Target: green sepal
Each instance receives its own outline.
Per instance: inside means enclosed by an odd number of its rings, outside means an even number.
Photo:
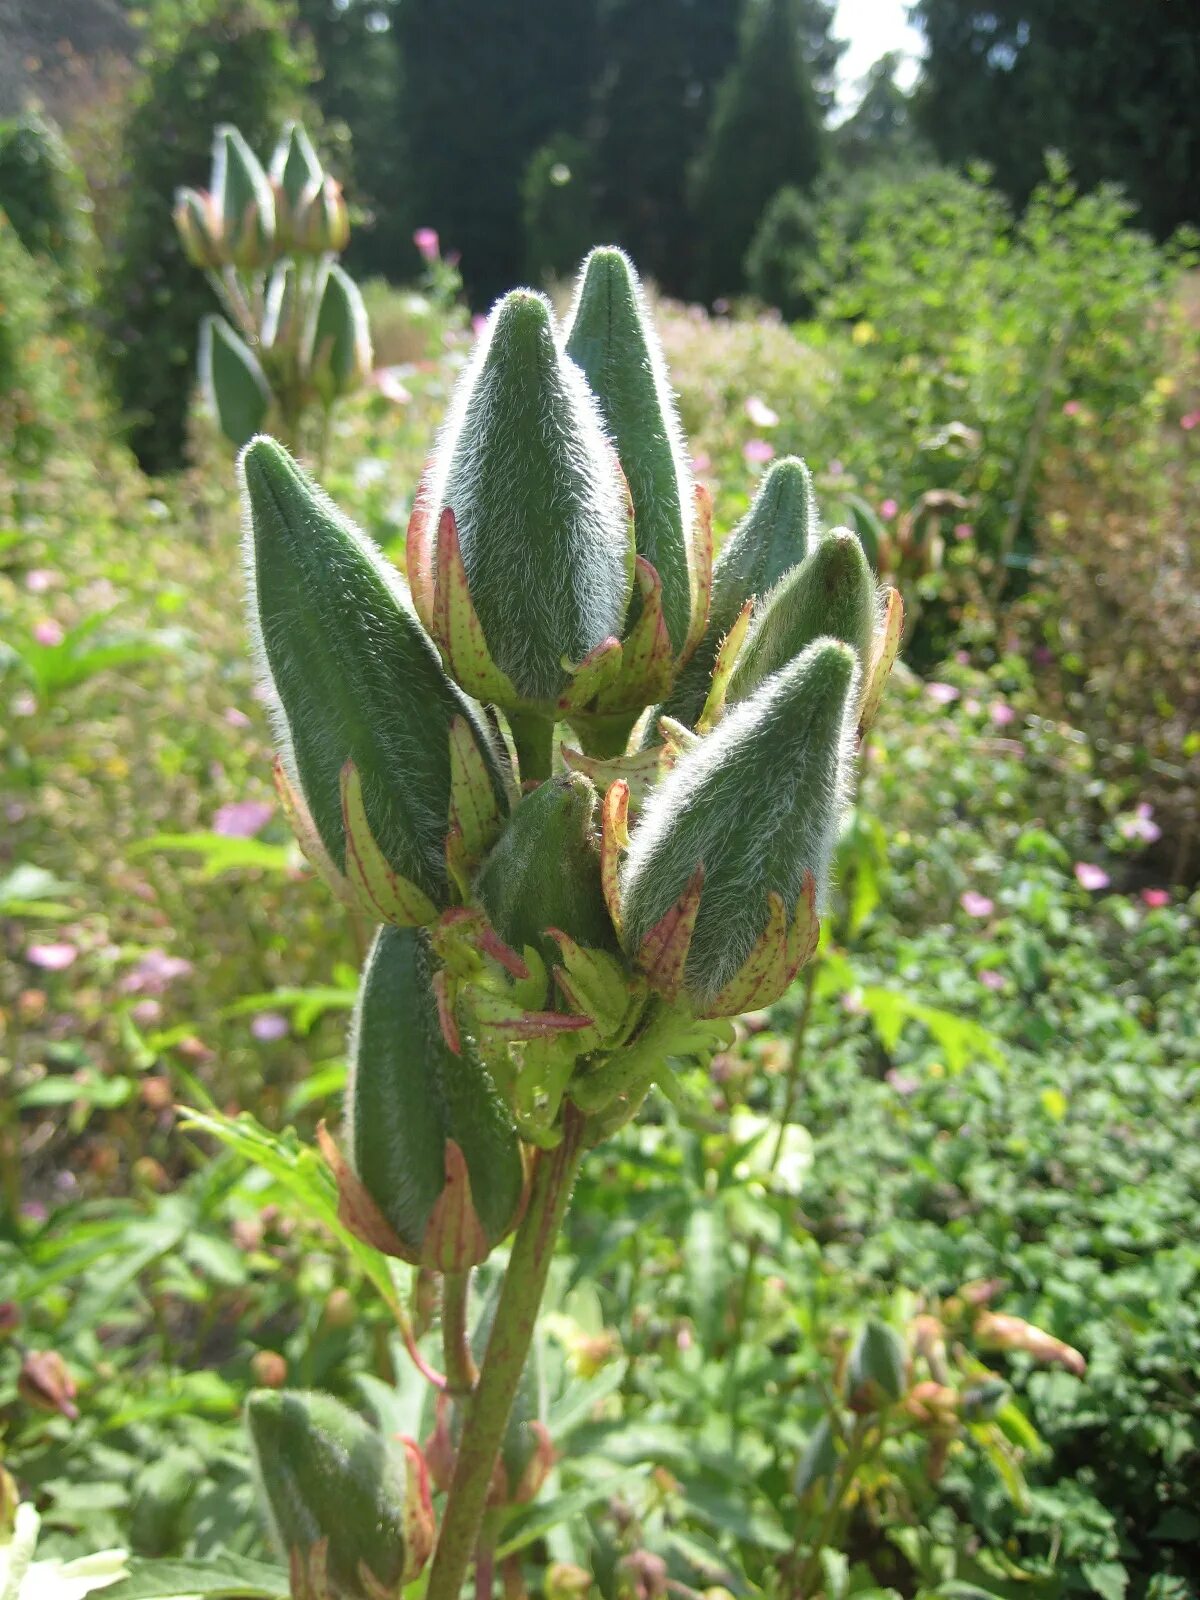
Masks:
[[[339,265],[330,261],[321,270],[314,294],[314,310],[305,341],[304,362],[307,374],[323,403],[327,405],[361,385],[371,371],[372,349],[368,320],[361,294],[353,280]]]
[[[230,442],[240,449],[260,430],[270,408],[272,396],[267,379],[258,361],[247,345],[222,317],[211,315],[202,320],[200,339],[200,375],[202,387],[213,405],[219,426]]]
[[[470,596],[490,658],[501,676],[498,704],[518,711],[540,707],[551,715],[570,674],[565,663],[579,663],[608,638],[620,636],[631,592],[634,549],[623,479],[614,451],[604,435],[598,407],[579,371],[556,347],[550,302],[530,291],[514,291],[497,304],[475,358],[461,379],[441,445],[422,486],[419,513],[410,529],[408,562],[423,614],[434,615],[441,581],[436,545],[447,508],[453,516]]]
[[[565,334],[565,353],[580,366],[599,403],[633,498],[636,549],[654,568],[661,582],[661,604],[673,654],[681,657],[691,632],[697,586],[693,569],[694,495],[686,449],[661,352],[636,271],[627,256],[615,247],[594,249],[583,264]]]
[[[397,1600],[404,1586],[420,1574],[432,1550],[434,1531],[432,1504],[424,1460],[411,1440],[394,1444],[333,1396],[313,1391],[260,1389],[251,1392],[246,1403],[246,1421],[255,1473],[272,1535],[293,1571],[293,1595],[315,1597],[324,1581],[330,1600]]]
[[[286,126],[273,154],[270,171],[276,201],[277,235],[282,247],[295,245],[295,226],[297,218],[318,194],[324,178],[322,164],[302,123],[290,122]]]
[[[499,808],[508,809],[501,761],[478,711],[445,675],[434,646],[421,628],[400,578],[366,537],[341,515],[275,441],[260,437],[243,453],[241,469],[249,510],[247,554],[251,623],[276,703],[276,728],[287,777],[300,793],[336,872],[348,875],[341,786],[345,762],[352,761],[361,783],[363,807],[369,830],[389,868],[441,907],[448,903],[450,888],[446,854],[452,788],[451,729],[457,718],[463,719],[489,772]]]
[[[351,1034],[351,1070],[347,1093],[346,1153],[353,1173],[403,1249],[390,1252],[439,1270],[461,1270],[482,1260],[517,1223],[524,1198],[524,1170],[513,1120],[468,1034],[459,1034],[457,1054],[446,1040],[435,980],[438,968],[427,937],[416,930],[385,927],[378,932],[365,966]],[[342,1194],[351,1204],[362,1199],[342,1184]]]
[[[176,189],[173,220],[186,257],[191,264],[205,270],[213,270],[221,264],[223,245],[221,237],[221,222],[210,193],[185,186]]]
[[[501,939],[517,950],[532,944],[549,967],[558,961],[561,953],[547,930],[560,929],[583,946],[617,952],[619,947],[600,886],[598,795],[590,780],[577,772],[548,779],[522,798],[484,864],[475,882],[475,895]]]
[[[729,681],[726,703],[736,703],[752,693],[769,675],[783,668],[820,636],[842,640],[856,651],[863,685],[876,622],[877,604],[874,578],[856,534],[840,528],[825,536],[799,566],[794,568],[761,600]]]
[[[788,456],[770,466],[744,519],[725,542],[713,570],[711,603],[705,633],[660,710],[689,726],[695,726],[708,695],[711,676],[719,648],[748,600],[766,595],[792,567],[801,562],[818,541],[818,525],[811,475],[801,459]],[[647,732],[648,741],[654,738],[653,723]]]
[[[740,973],[770,926],[799,945],[808,914],[798,929],[803,903],[824,887],[840,815],[852,727],[848,712],[858,673],[853,650],[838,641],[820,640],[738,706],[699,744],[683,752],[652,794],[633,833],[620,878],[622,937],[627,951],[668,998],[682,991],[703,1014]]]

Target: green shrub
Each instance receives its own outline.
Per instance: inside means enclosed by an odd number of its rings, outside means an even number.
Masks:
[[[14,226],[0,210],[0,460],[10,463],[18,473],[38,465],[51,439],[50,414],[54,401],[53,370],[49,348],[52,314],[43,286],[41,270],[22,244]]]
[[[182,465],[187,413],[195,368],[197,329],[204,314],[214,309],[213,295],[184,257],[172,220],[173,196],[178,185],[202,186],[208,178],[213,126],[235,122],[253,148],[269,148],[289,111],[297,109],[306,79],[305,63],[288,42],[285,7],[273,0],[183,0],[156,17],[149,39],[146,72],[124,134],[125,204],[107,266],[103,291],[108,355],[117,405],[129,420],[131,443],[144,470],[164,473]]]
[[[79,306],[92,236],[82,175],[56,129],[32,111],[0,127],[0,203],[22,244],[31,255],[51,261],[56,268],[68,302]]]
[[[746,256],[745,271],[747,285],[753,294],[766,304],[778,307],[786,318],[795,319],[809,315],[814,305],[811,278],[816,256],[818,201],[792,186],[786,186],[775,195],[764,212]]]

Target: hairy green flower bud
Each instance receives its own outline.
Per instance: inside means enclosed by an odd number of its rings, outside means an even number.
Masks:
[[[685,751],[650,796],[633,835],[621,876],[622,935],[626,948],[643,962],[669,937],[684,964],[683,985],[695,1006],[707,1008],[744,967],[773,916],[793,920],[811,889],[825,884],[842,802],[850,727],[848,712],[858,674],[853,650],[841,643],[822,639],[726,715],[714,731]],[[683,935],[690,922],[690,943]]]
[[[340,266],[330,263],[324,268],[314,296],[314,311],[306,342],[305,363],[311,380],[326,405],[361,385],[371,371],[372,349],[367,315],[358,286]]]
[[[851,1349],[847,1364],[845,1380],[847,1400],[853,1409],[861,1412],[874,1411],[897,1401],[903,1396],[907,1382],[908,1355],[904,1342],[898,1333],[888,1325],[872,1319],[865,1323]]]
[[[213,406],[221,431],[240,450],[261,428],[271,405],[271,390],[259,362],[247,345],[222,317],[206,316],[201,325],[199,366],[202,387]]]
[[[868,664],[877,610],[874,579],[858,538],[847,529],[838,529],[823,538],[799,566],[793,568],[761,602],[739,655],[728,686],[727,703],[734,703],[747,697],[771,674],[785,666],[815,640],[823,636],[842,640],[854,648],[862,674]]]
[[[326,1593],[330,1600],[397,1600],[404,1586],[420,1574],[432,1550],[435,1526],[424,1460],[411,1440],[394,1446],[360,1416],[329,1395],[313,1391],[253,1390],[246,1402],[246,1418],[255,1469],[273,1536],[292,1567],[292,1595],[307,1600]]]
[[[290,122],[286,126],[272,157],[270,173],[276,204],[277,238],[280,248],[294,248],[296,244],[296,220],[307,208],[318,194],[324,178],[321,162],[303,125],[298,122]]]
[[[684,440],[658,341],[635,269],[623,251],[612,247],[595,249],[583,264],[565,336],[565,352],[579,365],[599,403],[628,482],[635,514],[636,550],[654,566],[662,582],[661,604],[674,655],[681,656],[691,635],[698,590],[693,564],[694,493]]]
[[[349,213],[340,183],[331,176],[326,176],[313,196],[296,217],[294,228],[294,245],[297,250],[316,255],[328,252],[339,253],[346,248],[350,234]]]
[[[222,263],[221,223],[210,194],[186,186],[176,189],[173,219],[185,256],[191,264],[205,270],[212,270]]]
[[[346,1141],[351,1170],[396,1238],[391,1252],[439,1270],[461,1270],[482,1260],[517,1222],[523,1199],[524,1171],[514,1122],[466,1034],[460,1038],[460,1054],[453,1054],[443,1037],[435,981],[438,966],[422,930],[384,926],[377,935],[364,969],[351,1035]]]
[[[240,467],[248,513],[246,549],[250,623],[263,675],[272,697],[276,733],[287,778],[304,801],[319,839],[338,872],[350,875],[342,788],[357,802],[358,787],[343,785],[343,767],[352,762],[367,824],[386,866],[440,906],[448,900],[446,837],[451,822],[451,728],[465,728],[501,809],[507,806],[500,762],[478,710],[447,678],[431,642],[421,628],[401,580],[372,543],[333,506],[279,444],[262,436],[244,451]]]
[[[418,611],[434,630],[440,595],[456,578],[443,562],[446,511],[486,655],[505,678],[489,696],[504,704],[553,706],[573,666],[622,630],[632,586],[633,546],[624,484],[615,453],[604,434],[597,405],[577,367],[556,346],[550,302],[531,291],[514,291],[497,304],[475,358],[464,374],[421,496],[422,514],[409,536],[409,572]],[[438,637],[457,677],[476,693],[478,663],[458,660],[451,641]]]
[[[746,602],[771,590],[817,544],[817,517],[811,477],[805,464],[794,456],[775,462],[766,474],[744,519],[727,539],[713,569],[712,595],[707,628],[661,712],[688,726],[694,726],[704,706],[718,650]],[[647,731],[648,742],[658,738],[653,719]]]
[[[562,958],[559,946],[545,933],[548,928],[560,929],[583,947],[619,950],[600,885],[598,794],[586,776],[568,774],[547,780],[523,798],[476,879],[475,893],[495,930],[508,945],[519,952],[531,944],[551,968]]]
[[[227,260],[240,267],[253,268],[264,265],[271,258],[275,236],[274,196],[263,168],[239,131],[230,124],[222,124],[215,130],[214,143],[212,193],[221,221]]]

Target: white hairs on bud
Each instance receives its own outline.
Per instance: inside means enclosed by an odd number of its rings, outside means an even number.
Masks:
[[[497,411],[497,393],[506,375],[485,370],[495,334],[508,297],[494,306],[485,332],[459,380],[437,443],[426,498],[433,527],[446,505],[454,511],[468,580],[474,599],[479,551],[501,549],[509,568],[502,598],[509,613],[485,628],[489,653],[523,695],[538,698],[556,696],[566,676],[557,659],[564,653],[580,658],[610,635],[621,636],[628,599],[628,525],[623,481],[595,398],[575,362],[557,354],[558,403],[544,408],[535,455],[516,438],[508,454],[494,448],[493,432],[505,420]],[[562,558],[551,566],[541,560],[517,519],[532,476],[547,466],[573,505],[568,524],[556,530]],[[581,619],[574,638],[554,639],[569,611]],[[487,482],[468,465],[492,444]],[[553,313],[546,298],[537,294],[552,322]],[[545,642],[554,638],[553,660]]]

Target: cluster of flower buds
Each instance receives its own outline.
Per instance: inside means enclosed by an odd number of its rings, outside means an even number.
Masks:
[[[272,439],[257,438],[243,454],[251,624],[279,741],[278,788],[305,852],[340,897],[377,925],[354,1020],[347,1125],[340,1149],[325,1135],[349,1224],[395,1257],[451,1272],[479,1262],[521,1217],[529,1146],[555,1146],[571,1104],[597,1140],[633,1114],[654,1081],[672,1093],[674,1066],[707,1058],[729,1038],[729,1017],[777,1000],[816,947],[819,911],[861,732],[873,716],[898,643],[902,613],[894,592],[881,597],[855,535],[819,528],[808,471],[795,459],[774,466],[714,569],[708,499],[694,487],[669,385],[637,276],[621,251],[599,249],[584,264],[569,323],[561,330],[542,295],[516,290],[498,303],[463,378],[413,504],[404,580]]]
[[[187,259],[208,273],[227,315],[207,317],[201,327],[200,376],[223,432],[237,447],[246,444],[275,414],[282,428],[294,435],[303,412],[314,404],[326,409],[363,382],[371,370],[372,350],[365,308],[356,285],[335,260],[349,240],[349,216],[339,182],[325,171],[303,126],[291,122],[279,142],[267,172],[237,129],[225,124],[215,130],[211,190],[179,188],[173,218]]]
[[[209,190],[184,186],[176,190],[174,220],[184,252],[193,264],[205,270],[230,266],[245,270],[261,269],[282,255],[339,254],[349,238],[349,215],[339,182],[324,171],[309,137],[300,123],[289,123],[272,156],[269,174],[236,127],[224,123],[215,130]]]

